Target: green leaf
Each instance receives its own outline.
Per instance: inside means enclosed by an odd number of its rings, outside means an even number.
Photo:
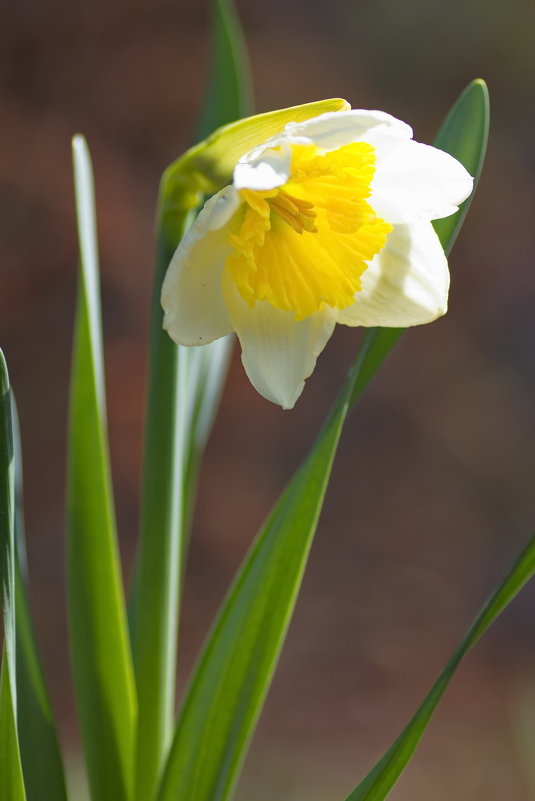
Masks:
[[[80,274],[72,368],[69,423],[67,512],[68,530],[67,552],[69,624],[75,691],[93,800],[130,801],[133,789],[136,710],[135,693],[120,572],[108,456],[101,333],[97,242],[91,162],[85,141],[80,135],[73,139],[73,158],[80,253]]]
[[[16,639],[15,618],[16,610],[15,587],[14,482],[14,452],[11,393],[7,368],[3,353],[0,349],[0,600],[2,612],[4,637],[0,677],[0,801],[25,801],[25,795],[18,739],[16,716]]]
[[[462,659],[475,644],[532,576],[535,572],[535,537],[533,537],[509,573],[485,605],[435,683],[415,715],[391,747],[366,777],[348,797],[345,801],[383,801],[387,796],[412,756],[443,694]]]
[[[10,669],[5,646],[2,650],[2,660],[0,672],[0,801],[26,801],[15,717],[15,701],[13,695],[13,683],[9,675]]]
[[[341,429],[348,410],[356,401],[401,336],[402,329],[372,329],[365,336],[356,364],[350,373],[337,403],[309,456],[282,496],[248,555],[222,608],[196,668],[183,706],[158,797],[162,801],[224,801],[231,792],[269,685],[295,603],[308,553],[315,530]],[[462,118],[465,108],[475,102],[473,89],[459,101],[453,112]],[[455,150],[455,141],[445,143]]]
[[[63,765],[55,723],[41,662],[38,652],[24,581],[21,573],[20,566],[17,561],[15,581],[16,586],[17,684],[17,717],[20,740],[20,746],[25,784],[28,801],[67,801]]]
[[[224,801],[231,792],[273,674],[294,606],[326,489],[334,456],[353,390],[367,351],[364,347],[349,376],[339,398],[308,457],[283,494],[251,549],[221,610],[192,679],[180,717],[158,798],[162,801]]]
[[[474,189],[471,196],[463,203],[456,214],[434,221],[433,225],[448,254],[456,239],[473,198],[478,184],[484,161],[488,140],[490,111],[488,90],[483,80],[477,79],[468,85],[448,114],[434,141],[434,146],[455,156],[474,178]]]
[[[28,801],[67,801],[63,765],[55,723],[33,627],[26,587],[25,541],[22,502],[22,472],[20,438],[15,402],[12,403],[15,480],[15,506],[14,523],[15,537],[16,657],[17,721],[24,780]]]
[[[148,801],[154,796],[164,757],[170,745],[174,724],[178,616],[185,545],[200,458],[209,432],[226,372],[231,342],[228,338],[197,349],[177,347],[162,328],[161,285],[174,251],[191,221],[190,204],[180,194],[190,192],[188,185],[176,186],[166,170],[160,186],[157,259],[151,318],[149,392],[145,440],[145,456],[142,494],[140,543],[133,592],[131,627],[139,705],[136,789],[137,801]],[[220,125],[249,112],[247,68],[243,62],[245,50],[237,19],[230,3],[222,0],[214,5],[214,58],[209,98],[225,98],[203,115],[202,132],[210,125]],[[166,224],[166,212],[173,209],[171,225]]]
[[[16,651],[15,614],[15,514],[14,481],[15,475],[12,406],[12,396],[6,362],[2,351],[0,350],[0,520],[0,600],[2,613],[8,678],[11,686],[11,697],[16,701],[15,670]]]
[[[252,92],[247,53],[238,18],[233,3],[228,0],[220,0],[213,3],[212,14],[212,51],[211,66],[197,137],[199,141],[203,140],[219,127],[249,115],[252,107]]]

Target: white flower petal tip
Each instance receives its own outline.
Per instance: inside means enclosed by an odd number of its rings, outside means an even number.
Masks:
[[[431,322],[447,311],[449,284],[448,261],[430,221],[453,214],[472,191],[472,178],[456,159],[433,147],[413,141],[409,125],[381,111],[341,110],[319,114],[315,117],[271,127],[264,143],[256,131],[249,153],[240,152],[233,166],[233,183],[216,194],[205,205],[174,254],[163,285],[164,326],[177,344],[203,345],[236,331],[242,348],[242,361],[249,379],[261,395],[288,410],[294,406],[337,322],[351,326],[407,327]]]
[[[293,408],[303,390],[305,381],[313,372],[317,358],[333,333],[335,322],[334,316],[330,310],[323,311],[297,322],[293,313],[276,309],[264,300],[251,309],[242,299],[230,281],[225,286],[225,293],[233,325],[240,341],[242,352],[242,363],[251,383],[262,396],[288,410]]]
[[[410,140],[402,144],[379,161],[370,199],[371,204],[378,214],[393,223],[409,223],[415,221],[427,221],[449,216],[457,211],[460,204],[471,194],[473,187],[473,179],[459,161],[443,151],[431,146]]]
[[[447,261],[443,249],[431,222],[394,226],[385,247],[372,261],[362,278],[362,289],[356,296],[353,305],[339,312],[337,316],[337,322],[351,326],[408,327],[432,322],[447,312],[450,279]]]

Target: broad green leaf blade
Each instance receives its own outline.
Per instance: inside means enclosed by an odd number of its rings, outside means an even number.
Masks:
[[[2,650],[2,662],[0,672],[0,801],[26,801],[15,717],[15,704],[12,692],[12,682],[8,674],[10,670],[5,646]]]
[[[3,353],[0,349],[0,596],[7,666],[6,673],[10,683],[11,698],[16,704],[16,687],[15,683],[16,665],[15,597],[15,487],[14,482],[15,476],[12,407],[12,397],[7,367]]]
[[[474,178],[474,190],[469,198],[464,202],[456,213],[446,218],[434,221],[434,226],[445,252],[449,254],[473,199],[482,169],[487,145],[489,126],[489,100],[487,86],[481,79],[476,79],[467,86],[449,112],[433,143],[437,147],[449,153],[459,160]],[[365,336],[365,341],[373,342],[373,347],[368,348],[368,356],[361,372],[361,376],[355,388],[351,404],[355,404],[371,379],[399,341],[406,329],[370,329]]]
[[[300,584],[304,567],[320,510],[342,424],[349,405],[354,404],[403,333],[398,329],[372,329],[366,335],[355,367],[349,376],[337,406],[308,458],[283,495],[247,558],[230,593],[223,606],[213,631],[206,645],[186,696],[160,790],[159,801],[224,801],[231,792],[274,670]]]
[[[73,158],[80,253],[80,274],[72,368],[69,423],[67,512],[68,530],[67,554],[69,626],[75,691],[92,797],[96,801],[104,799],[127,801],[132,798],[134,768],[136,704],[117,545],[107,443],[100,313],[97,243],[91,162],[85,141],[80,135],[73,139]]]
[[[507,576],[495,591],[478,616],[413,718],[391,747],[367,776],[347,798],[346,801],[384,801],[411,758],[441,698],[462,659],[475,644],[532,576],[535,572],[535,537],[533,537]]]
[[[23,498],[22,455],[20,429],[17,406],[14,394],[12,394],[12,428],[14,452],[14,525],[15,555],[25,581],[28,580],[27,558],[25,536]]]
[[[197,136],[199,141],[203,140],[217,128],[251,114],[252,102],[252,93],[246,48],[234,5],[230,0],[217,0],[213,2],[212,19],[212,54],[209,78]]]
[[[231,340],[227,339],[198,349],[177,347],[162,328],[163,314],[160,303],[161,284],[174,251],[192,219],[186,202],[182,202],[175,186],[164,176],[160,187],[157,261],[153,297],[151,323],[149,391],[146,429],[139,554],[134,584],[131,626],[139,704],[139,716],[137,748],[136,799],[146,801],[154,795],[164,759],[171,741],[174,724],[178,620],[183,558],[199,463],[220,395],[230,352]],[[219,97],[225,100],[208,108],[202,119],[202,134],[207,126],[217,126],[248,113],[248,80],[243,39],[232,5],[226,0],[214,3],[214,58],[209,93],[209,104]],[[172,225],[166,224],[166,212],[174,208]]]
[[[17,561],[15,581],[16,586],[17,682],[17,717],[24,779],[28,801],[63,801],[67,799],[63,765],[55,723],[41,662],[38,652],[24,582],[19,564]]]
[[[434,146],[455,156],[474,178],[474,192],[477,187],[485,156],[488,138],[490,113],[488,89],[484,81],[477,79],[468,85],[450,111],[434,141]],[[459,232],[475,192],[462,204],[457,213],[449,217],[434,221],[434,227],[446,251],[450,251]]]
[[[22,471],[22,458],[16,404],[12,401],[15,480],[15,503],[14,524],[15,538],[16,657],[17,721],[25,787],[28,801],[67,801],[63,765],[55,723],[43,670],[37,647],[26,589],[27,575],[25,555],[26,551],[23,516]]]
[[[15,512],[14,489],[14,452],[11,392],[7,368],[3,353],[0,349],[0,600],[3,623],[4,640],[0,676],[0,801],[25,801],[25,796],[16,720],[16,634],[15,621],[16,609],[15,586],[15,539],[14,526]]]
[[[281,497],[249,553],[222,608],[195,672],[182,710],[158,798],[162,801],[223,801],[231,792],[274,671],[294,606],[326,489],[334,456],[352,392],[366,353],[364,348],[310,454]]]
[[[152,313],[149,376],[149,396],[146,426],[139,551],[133,591],[133,608],[131,618],[131,631],[139,709],[137,733],[135,799],[152,799],[163,756],[168,746],[173,723],[174,708],[178,610],[182,569],[180,564],[183,511],[184,455],[185,444],[182,440],[187,406],[184,396],[187,360],[162,329],[159,306],[159,291],[156,285]],[[168,263],[169,251],[164,242],[158,243],[157,284],[161,281]],[[188,222],[184,217],[184,231]]]

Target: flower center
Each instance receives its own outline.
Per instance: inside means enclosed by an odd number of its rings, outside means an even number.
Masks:
[[[298,233],[302,234],[305,230],[312,233],[317,233],[317,228],[314,221],[316,217],[313,203],[289,194],[283,190],[279,190],[279,194],[268,202],[272,210],[276,213]]]
[[[296,319],[303,319],[327,306],[340,309],[350,306],[361,287],[360,279],[369,262],[384,246],[392,226],[377,217],[368,202],[375,168],[375,152],[372,146],[362,141],[325,153],[313,145],[292,145],[291,176],[284,186],[264,191],[244,189],[240,191],[243,204],[229,240],[233,250],[227,260],[226,267],[240,294],[252,308],[258,301],[267,301],[276,308],[294,312]]]

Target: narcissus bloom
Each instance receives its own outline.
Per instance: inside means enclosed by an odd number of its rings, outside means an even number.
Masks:
[[[471,192],[473,181],[459,161],[437,149],[413,140],[410,126],[381,111],[349,110],[325,112],[304,121],[287,123],[281,130],[240,157],[234,167],[232,181],[207,201],[175,252],[163,285],[164,326],[176,343],[202,346],[235,330],[241,343],[243,365],[252,383],[262,395],[288,409],[294,405],[335,325],[404,327],[430,322],[446,312],[449,283],[447,260],[430,220],[451,215]]]

